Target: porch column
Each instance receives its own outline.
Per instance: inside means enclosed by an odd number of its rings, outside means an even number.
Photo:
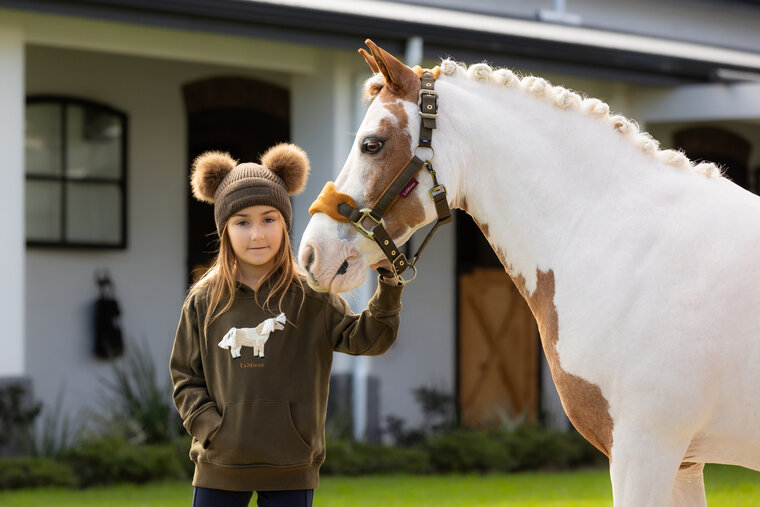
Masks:
[[[24,154],[24,38],[21,28],[0,24],[0,112],[0,151],[3,155],[1,172],[3,179],[3,197],[0,201],[0,214],[3,224],[3,243],[0,249],[0,265],[2,269],[2,302],[0,306],[0,321],[2,325],[0,336],[0,379],[23,376],[26,370],[25,361],[25,331],[24,327],[25,301],[25,238],[24,185],[25,181]]]
[[[325,51],[320,53],[314,74],[294,75],[291,88],[291,128],[293,142],[306,150],[311,161],[311,171],[305,191],[293,199],[294,220],[292,237],[297,248],[309,218],[308,209],[314,198],[318,195],[326,181],[335,179],[342,167],[351,147],[358,122],[355,116],[359,108],[360,96],[357,78],[352,70],[355,66],[355,54]],[[368,398],[367,393],[368,377],[371,372],[371,358],[341,354],[335,354],[333,359],[332,374],[346,381],[350,378],[351,419],[354,437],[359,440],[365,440],[372,422],[368,420]],[[375,274],[370,274],[366,283],[347,298],[355,312],[360,312],[365,308],[375,289]]]

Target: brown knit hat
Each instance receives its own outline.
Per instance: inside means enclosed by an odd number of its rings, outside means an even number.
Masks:
[[[211,151],[203,153],[194,160],[191,177],[191,185],[195,199],[213,204],[217,231],[220,236],[228,218],[241,209],[255,205],[269,205],[279,210],[284,218],[289,232],[292,224],[292,211],[289,196],[298,194],[304,189],[310,168],[307,154],[299,147],[293,144],[283,143],[271,147],[261,158],[259,164],[249,162],[240,164],[225,152]]]

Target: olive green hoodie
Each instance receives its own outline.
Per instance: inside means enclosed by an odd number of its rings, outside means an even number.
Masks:
[[[209,325],[207,334],[202,329],[207,305],[203,297],[188,298],[183,307],[170,360],[174,402],[188,432],[193,436],[190,457],[196,465],[193,485],[224,490],[251,491],[312,489],[318,486],[318,471],[325,457],[324,428],[333,350],[356,355],[375,355],[385,353],[396,340],[399,323],[401,288],[379,283],[377,291],[361,315],[354,315],[340,296],[316,292],[306,287],[302,305],[301,290],[291,287],[282,306],[287,322],[283,329],[274,329],[263,344],[256,340],[255,328],[275,315],[262,309],[256,302],[252,288],[238,284],[232,307]],[[230,333],[236,339],[224,338],[233,327],[244,331]],[[263,349],[263,358],[253,353]]]

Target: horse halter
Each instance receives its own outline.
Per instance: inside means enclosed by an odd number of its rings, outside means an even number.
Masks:
[[[430,159],[423,160],[417,156],[417,149],[426,148],[432,150],[432,133],[436,126],[436,119],[438,115],[438,93],[434,89],[435,80],[438,74],[438,69],[424,70],[414,67],[421,81],[418,103],[421,119],[419,141],[410,160],[399,170],[395,177],[371,206],[359,209],[352,197],[338,191],[332,182],[328,182],[308,211],[312,215],[317,212],[323,212],[337,221],[349,222],[364,236],[375,241],[391,263],[392,271],[382,268],[377,270],[381,275],[388,278],[393,277],[399,284],[405,284],[414,280],[417,275],[416,263],[438,227],[451,221],[451,210],[449,209],[445,187],[439,184]],[[427,235],[410,262],[395,244],[386,229],[384,218],[399,199],[408,195],[417,183],[415,177],[424,167],[432,176],[433,186],[428,192],[435,205],[438,218],[434,226]],[[408,267],[414,271],[411,278],[405,280],[401,275]]]

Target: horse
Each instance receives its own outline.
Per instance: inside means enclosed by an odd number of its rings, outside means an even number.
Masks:
[[[469,214],[477,223],[530,308],[538,324],[542,346],[564,409],[575,429],[609,458],[614,506],[706,506],[703,477],[704,463],[734,464],[760,471],[760,198],[728,180],[713,162],[692,163],[681,151],[664,149],[632,120],[610,111],[609,105],[533,76],[524,77],[480,63],[468,67],[446,58],[432,72],[409,68],[368,39],[369,52],[359,49],[374,74],[365,84],[364,93],[370,103],[346,162],[334,184],[330,182],[315,203],[297,255],[314,289],[341,293],[362,284],[368,267],[389,266],[390,253],[378,241],[373,228],[385,230],[392,245],[405,243],[414,232],[437,218],[433,189],[445,187],[446,204]],[[380,218],[371,211],[409,159],[422,159],[428,171],[420,170]],[[431,102],[420,77],[433,74],[436,114],[422,115],[421,105]],[[421,135],[431,116],[435,123],[432,138]]]
[[[264,357],[264,346],[269,337],[270,333],[276,330],[283,330],[286,322],[285,314],[282,313],[275,317],[267,319],[254,328],[238,328],[232,327],[224,336],[218,344],[219,348],[230,349],[232,358],[237,358],[241,357],[241,350],[243,346],[248,346],[253,348],[253,357]]]

